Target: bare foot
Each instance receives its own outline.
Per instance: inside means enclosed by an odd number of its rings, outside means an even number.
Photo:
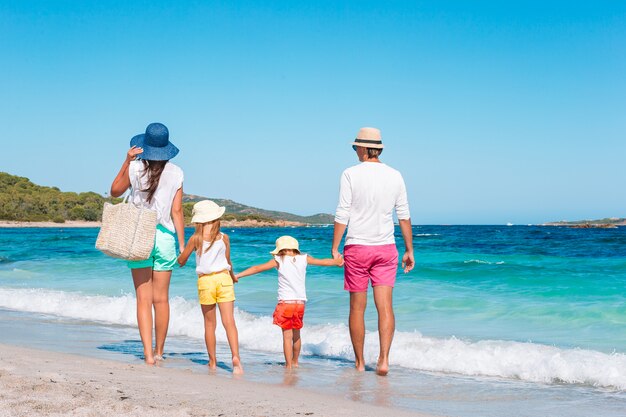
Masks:
[[[210,359],[208,364],[208,368],[211,370],[216,370],[217,366],[217,364],[216,360],[212,359]]]
[[[152,356],[145,356],[145,358],[144,360],[147,365],[155,365],[156,361],[155,360]]]
[[[360,372],[364,372],[365,370],[365,364],[357,360],[356,362],[355,360],[355,366],[356,370]]]
[[[232,363],[233,365],[233,374],[236,375],[242,375],[244,372],[243,368],[238,357],[233,357]]]
[[[380,376],[385,376],[389,373],[389,368],[388,361],[379,359],[376,369],[376,374]]]
[[[298,368],[299,367],[299,363],[297,362],[293,362],[292,365],[294,368]]]

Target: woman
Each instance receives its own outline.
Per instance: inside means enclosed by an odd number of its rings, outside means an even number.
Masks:
[[[131,201],[136,205],[157,211],[157,228],[154,248],[149,258],[143,261],[129,261],[128,265],[131,270],[137,299],[137,319],[140,335],[143,344],[145,362],[150,365],[163,358],[163,350],[169,322],[169,287],[172,271],[177,260],[176,239],[181,253],[184,248],[184,223],[182,201],[183,170],[169,161],[180,151],[169,141],[169,133],[167,127],[159,123],[151,123],[146,129],[145,133],[133,137],[125,160],[111,187],[111,196],[120,197],[131,186],[133,190]],[[153,308],[156,339],[154,350],[152,346]]]

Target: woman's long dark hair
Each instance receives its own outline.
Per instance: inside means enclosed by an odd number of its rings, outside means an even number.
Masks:
[[[155,161],[143,160],[144,168],[144,174],[142,175],[147,175],[148,181],[148,185],[146,189],[142,190],[143,192],[147,192],[147,202],[150,203],[155,193],[159,183],[161,175],[168,161]]]

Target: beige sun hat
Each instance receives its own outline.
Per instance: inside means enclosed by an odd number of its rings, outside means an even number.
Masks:
[[[371,127],[364,127],[359,130],[353,143],[352,144],[353,146],[357,146],[369,148],[382,149],[384,148],[381,137],[381,132],[379,129]]]
[[[206,223],[218,219],[223,215],[225,211],[225,207],[221,207],[214,202],[209,200],[204,200],[194,204],[192,212],[192,223]]]
[[[276,248],[270,252],[273,255],[277,255],[281,250],[286,249],[290,249],[299,251],[299,245],[298,241],[294,238],[290,236],[280,236],[276,241]]]

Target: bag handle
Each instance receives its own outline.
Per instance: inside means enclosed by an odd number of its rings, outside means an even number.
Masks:
[[[131,199],[131,203],[135,204],[135,187],[132,186],[132,182],[130,182],[127,195],[126,196],[123,201],[123,203],[127,203],[129,197],[133,197]],[[137,169],[136,174],[136,179],[138,184],[141,184],[139,172]],[[140,200],[141,208],[145,208],[145,206],[143,201],[140,197]]]

